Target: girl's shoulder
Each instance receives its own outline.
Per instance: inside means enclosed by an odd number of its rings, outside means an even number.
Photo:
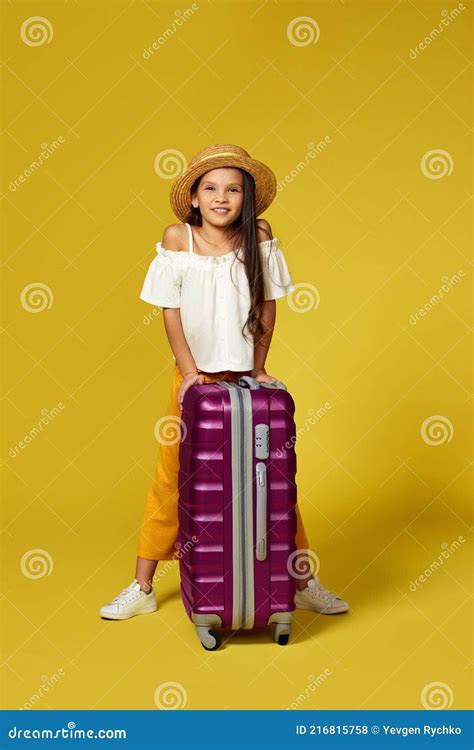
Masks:
[[[269,262],[271,258],[282,254],[281,246],[279,238],[273,236],[273,232],[269,222],[263,219],[258,219],[257,221],[258,241],[261,254],[266,261]]]
[[[268,259],[269,256],[272,251],[281,252],[281,247],[279,238],[273,236],[273,232],[269,222],[263,219],[257,219],[257,238],[260,249],[264,257]]]
[[[263,219],[257,219],[257,239],[259,243],[267,242],[273,240],[273,233],[269,222]]]
[[[173,224],[168,226],[164,229],[162,239],[160,243],[162,247],[175,252],[187,252],[189,249],[189,238],[188,229],[185,224]]]
[[[187,228],[185,224],[173,224],[166,227],[163,232],[162,240],[156,243],[155,246],[157,255],[164,261],[175,266],[181,267],[187,263],[190,253],[188,252],[189,248],[189,237]]]

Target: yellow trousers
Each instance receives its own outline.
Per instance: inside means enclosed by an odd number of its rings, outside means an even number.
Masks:
[[[170,394],[165,416],[161,425],[158,454],[154,478],[150,486],[140,528],[137,552],[137,556],[151,560],[162,560],[173,559],[176,550],[175,546],[178,536],[178,484],[180,429],[180,410],[177,398],[178,390],[183,378],[179,366],[175,363]],[[249,371],[236,373],[227,371],[218,373],[207,373],[199,371],[203,375],[205,384],[223,380],[236,381],[243,375],[249,374]],[[298,549],[309,549],[308,542],[298,507],[296,505],[297,522],[296,545]]]

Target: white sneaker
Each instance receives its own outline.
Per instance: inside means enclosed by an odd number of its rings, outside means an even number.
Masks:
[[[295,605],[297,609],[302,609],[315,611],[324,614],[334,614],[348,611],[350,608],[349,604],[338,596],[332,591],[325,588],[319,581],[319,575],[316,578],[309,580],[305,589],[301,591],[297,591],[295,597]]]
[[[109,603],[100,609],[100,616],[106,619],[123,620],[139,614],[151,613],[157,610],[158,606],[155,593],[153,588],[148,594],[141,590],[139,582],[135,578],[134,581]]]

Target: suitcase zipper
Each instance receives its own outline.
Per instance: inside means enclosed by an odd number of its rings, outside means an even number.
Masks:
[[[252,439],[252,404],[249,391],[236,384],[221,381],[220,385],[228,388],[231,401],[232,465],[232,484],[233,504],[232,515],[233,537],[233,600],[232,629],[252,628],[254,624],[253,524],[252,482],[251,475],[247,470],[253,464]]]
[[[240,556],[241,574],[241,597],[240,626],[245,626],[246,616],[246,594],[247,590],[246,569],[246,536],[245,532],[246,524],[245,469],[244,420],[244,412],[241,391],[236,387],[238,405],[239,423],[239,449],[238,456],[239,478],[238,495],[240,499],[240,548],[241,552]]]
[[[242,516],[243,578],[242,595],[242,622],[241,627],[251,629],[254,625],[254,584],[253,537],[253,484],[252,477],[253,455],[253,447],[252,424],[253,420],[251,395],[248,390],[236,384],[237,393],[240,399],[241,417],[241,446],[239,463],[241,472],[242,502],[243,509]]]

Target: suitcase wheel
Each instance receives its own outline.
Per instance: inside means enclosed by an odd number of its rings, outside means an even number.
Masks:
[[[222,642],[222,638],[220,632],[200,626],[196,628],[196,630],[199,638],[203,647],[207,650],[212,651],[217,650],[220,646]]]
[[[278,644],[283,646],[288,644],[289,638],[291,631],[291,624],[287,623],[277,623],[275,631],[275,640]]]

